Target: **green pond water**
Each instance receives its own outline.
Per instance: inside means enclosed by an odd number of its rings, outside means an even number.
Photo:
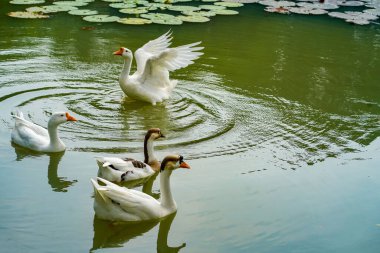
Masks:
[[[380,248],[380,84],[380,25],[353,26],[326,16],[275,15],[264,13],[263,6],[250,5],[240,8],[239,16],[219,16],[204,24],[187,24],[172,27],[159,25],[129,26],[115,23],[105,24],[87,23],[80,18],[61,13],[48,20],[23,20],[6,17],[6,12],[22,9],[2,2],[0,20],[0,252],[272,252],[332,252],[336,253],[379,252]],[[178,206],[177,213],[161,221],[131,225],[100,220],[95,217],[93,209],[93,190],[89,180],[97,175],[96,156],[109,155],[143,158],[142,142],[146,129],[158,126],[168,138],[156,143],[157,155],[162,157],[170,153],[181,153],[191,166],[191,170],[179,170],[172,174],[172,190]],[[125,98],[117,82],[123,60],[111,54],[121,46],[135,50],[148,41],[166,32],[170,27],[173,31],[174,46],[202,40],[205,54],[194,64],[171,75],[180,81],[171,99],[155,107]],[[60,126],[60,136],[67,146],[66,152],[52,155],[35,153],[12,145],[10,139],[13,122],[11,114],[20,109],[28,119],[45,126],[51,112],[63,110],[68,111],[80,121]],[[159,185],[156,179],[151,189],[154,196],[159,197]],[[93,26],[95,30],[82,30],[83,26]],[[137,187],[147,192],[148,185]]]

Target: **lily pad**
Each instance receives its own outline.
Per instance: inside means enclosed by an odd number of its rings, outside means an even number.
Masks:
[[[201,9],[201,8],[193,6],[176,5],[173,5],[166,8],[172,11],[197,11]]]
[[[220,0],[202,0],[202,2],[218,2]]]
[[[244,6],[244,4],[235,2],[215,2],[214,5],[217,5],[226,7],[230,7],[232,8]]]
[[[83,9],[79,9],[77,10],[72,10],[68,12],[68,14],[75,15],[83,16],[94,15],[98,14],[98,11],[94,10]]]
[[[159,13],[151,13],[147,14],[142,14],[141,17],[144,18],[150,19],[153,23],[159,24],[174,25],[180,25],[184,22],[181,19],[175,16],[167,14]]]
[[[89,15],[91,16],[86,16],[82,19],[89,22],[114,22],[119,20],[120,18],[116,16],[102,15]]]
[[[227,8],[223,6],[211,5],[200,5],[199,8],[203,9],[216,11],[217,10],[223,10]]]
[[[352,7],[363,6],[364,4],[363,2],[359,1],[339,1],[336,3],[340,6],[347,6]]]
[[[114,8],[123,9],[128,8],[132,8],[136,7],[136,4],[134,3],[113,3],[109,5],[110,7]]]
[[[88,5],[88,2],[84,2],[70,1],[55,1],[57,2],[53,2],[53,4],[63,6],[74,6],[78,7],[80,6],[84,6]]]
[[[31,4],[38,4],[45,3],[45,0],[13,0],[8,3],[13,4],[26,5]],[[10,12],[13,13],[18,13],[16,12]],[[14,14],[17,15],[19,14]]]
[[[200,16],[209,17],[214,16],[216,15],[215,11],[211,11],[211,10],[209,11],[187,11],[181,12],[185,15],[192,16]]]
[[[66,12],[69,11],[78,9],[78,8],[74,6],[64,5],[49,5],[45,6],[41,6],[42,9],[44,9],[40,12],[47,13]]]
[[[363,19],[347,19],[346,22],[355,24],[360,25],[366,25],[370,24],[370,21]]]
[[[366,9],[364,10],[363,11],[363,12],[368,13],[374,15],[380,16],[380,9]]]
[[[207,17],[202,16],[198,15],[194,15],[196,16],[178,16],[181,20],[185,22],[189,22],[202,23],[210,21],[211,20]]]
[[[123,0],[101,0],[104,2],[109,2],[114,3],[119,2],[123,2]]]
[[[218,15],[236,15],[240,12],[233,10],[221,9],[219,10],[215,10],[215,13]]]
[[[117,22],[119,23],[133,25],[138,25],[151,24],[152,22],[151,20],[142,18],[120,18]]]
[[[329,12],[328,15],[335,18],[346,19],[351,19],[351,16],[345,13],[339,12]]]
[[[11,12],[7,13],[8,16],[18,18],[30,19],[34,19],[49,18],[49,16],[47,15],[40,14],[35,12],[21,11],[17,11],[15,12]]]
[[[119,12],[127,14],[139,14],[148,13],[148,11],[147,7],[138,7],[136,8],[130,8],[120,9]]]
[[[289,9],[283,7],[279,7],[267,6],[265,9],[265,11],[273,13],[288,14],[290,13]]]

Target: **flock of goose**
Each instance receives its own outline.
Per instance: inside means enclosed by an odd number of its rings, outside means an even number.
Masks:
[[[100,157],[96,159],[99,168],[97,180],[91,179],[95,192],[94,209],[97,216],[103,219],[115,221],[131,221],[135,222],[162,218],[176,211],[177,207],[172,195],[170,185],[170,176],[174,170],[180,168],[189,169],[190,167],[181,155],[168,155],[160,162],[154,154],[154,141],[165,136],[159,128],[152,128],[147,131],[144,141],[144,161],[139,161],[132,158],[106,157]],[[119,84],[125,94],[135,99],[155,104],[169,98],[172,91],[178,82],[169,78],[169,72],[188,66],[201,55],[202,47],[197,47],[201,42],[194,43],[173,48],[169,48],[172,39],[171,33],[168,32],[156,39],[150,41],[136,51],[135,55],[137,70],[133,75],[129,75],[133,56],[132,52],[128,49],[123,47],[113,54],[124,57],[124,66],[119,79]],[[62,152],[67,148],[58,135],[58,126],[64,123],[78,120],[67,112],[55,112],[50,118],[46,129],[25,119],[22,112],[17,112],[14,116],[15,124],[10,139],[16,144],[34,151],[45,152]],[[161,196],[160,201],[145,193],[116,184],[150,177],[160,173],[160,188]]]

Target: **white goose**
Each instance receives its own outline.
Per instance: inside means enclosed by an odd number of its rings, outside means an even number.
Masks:
[[[43,152],[59,152],[64,151],[66,147],[64,143],[59,138],[57,129],[60,124],[70,121],[78,121],[67,112],[57,112],[53,113],[48,122],[48,129],[46,129],[29,121],[26,120],[21,112],[17,112],[17,114],[12,116],[15,118],[15,125],[12,132],[11,138],[13,142],[19,145],[32,150]]]
[[[109,181],[116,182],[124,182],[131,181],[148,177],[159,171],[160,167],[160,163],[154,154],[154,148],[153,144],[156,139],[160,138],[165,137],[159,128],[153,128],[148,130],[145,136],[144,143],[144,162],[139,161],[131,158],[105,157],[97,158],[97,162],[99,167],[98,176],[103,178]]]
[[[168,32],[154,40],[150,41],[136,51],[135,55],[137,66],[137,70],[133,75],[129,75],[133,56],[132,52],[126,48],[122,47],[117,51],[113,55],[121,55],[124,59],[124,66],[119,78],[119,83],[121,88],[126,95],[134,99],[143,101],[155,104],[169,98],[173,89],[177,84],[177,80],[169,80],[169,71],[173,71],[187,66],[193,63],[194,60],[204,53],[198,52],[204,47],[195,47],[202,42],[198,42],[173,48],[169,48],[172,39],[170,31]]]
[[[188,164],[183,161],[183,157],[179,155],[168,155],[162,162],[160,172],[160,185],[161,199],[159,201],[148,195],[139,191],[119,186],[101,178],[96,178],[101,182],[105,184],[104,186],[100,185],[95,180],[91,179],[95,192],[94,209],[97,217],[108,220],[117,221],[141,221],[159,219],[177,211],[177,206],[172,195],[170,185],[170,176],[173,170],[180,168],[191,168]]]

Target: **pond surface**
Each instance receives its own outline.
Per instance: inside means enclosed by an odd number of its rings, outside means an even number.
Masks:
[[[48,20],[26,20],[12,19],[4,14],[16,8],[3,3],[1,9],[0,50],[0,244],[3,252],[208,252],[380,252],[380,155],[380,26],[375,24],[364,27],[354,26],[327,17],[287,16],[264,13],[262,6],[248,5],[240,9],[240,16],[220,16],[205,24],[186,24],[176,27],[153,25],[135,27],[118,24],[91,24],[66,14],[58,14]],[[159,158],[171,153],[181,153],[188,161],[193,170],[177,170],[172,177],[172,190],[179,208],[176,214],[160,222],[131,225],[102,221],[93,216],[93,190],[89,180],[97,175],[96,156],[109,155],[143,158],[142,142],[146,129],[159,126],[167,138],[155,144]],[[122,66],[122,59],[111,54],[121,46],[135,50],[148,41],[166,32],[170,27],[174,33],[174,46],[202,40],[205,54],[194,64],[172,74],[180,82],[171,99],[155,107],[125,98],[118,84],[118,76]],[[13,124],[11,113],[20,109],[28,119],[45,126],[51,112],[63,110],[71,113],[80,121],[60,126],[60,135],[68,148],[65,153],[49,155],[36,153],[11,145],[10,135]],[[152,189],[154,196],[159,196],[159,186],[156,179]],[[94,30],[82,30],[86,26],[94,26]]]

